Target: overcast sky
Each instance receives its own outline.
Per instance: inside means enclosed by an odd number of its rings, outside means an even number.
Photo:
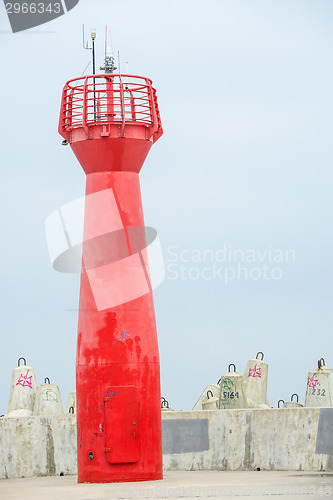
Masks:
[[[92,54],[82,49],[82,23],[97,30],[97,64],[102,64],[105,23],[111,28],[113,51],[120,51],[122,71],[127,60],[129,72],[154,79],[165,134],[153,147],[140,174],[146,225],[157,228],[165,257],[166,280],[154,293],[161,363],[162,393],[173,409],[191,409],[205,386],[218,380],[232,362],[242,374],[247,360],[262,350],[269,365],[268,398],[271,406],[297,392],[304,403],[304,398],[308,371],[314,369],[320,356],[333,368],[332,309],[333,258],[332,215],[332,173],[333,3],[329,0],[171,0],[167,2],[146,0],[80,0],[79,5],[63,17],[27,32],[11,34],[4,7],[0,4],[1,78],[1,303],[0,414],[7,412],[11,373],[21,355],[35,368],[38,385],[48,377],[60,387],[63,403],[75,386],[75,361],[79,276],[58,273],[52,269],[45,240],[44,221],[49,214],[63,204],[84,195],[85,176],[70,148],[63,148],[57,130],[62,85],[69,79],[81,75]]]

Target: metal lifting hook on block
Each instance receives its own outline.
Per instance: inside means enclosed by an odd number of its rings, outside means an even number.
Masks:
[[[318,369],[321,369],[324,365],[325,367],[325,362],[324,358],[320,358],[318,361]]]
[[[21,360],[23,360],[24,364],[23,362],[23,365],[27,365],[26,359],[24,357],[20,357],[18,360],[18,367],[22,365],[20,364]]]
[[[214,397],[213,394],[211,390],[208,390],[207,393],[207,399],[211,398],[209,397],[213,398]]]

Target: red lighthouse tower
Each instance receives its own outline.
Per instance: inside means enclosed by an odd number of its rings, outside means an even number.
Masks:
[[[106,73],[69,80],[63,90],[59,126],[59,132],[70,145],[86,174],[86,189],[76,368],[78,446],[78,482],[113,482],[162,479],[162,459],[159,358],[153,300],[147,254],[139,180],[139,172],[152,145],[162,134],[162,130],[155,90],[150,79],[139,76],[115,74],[106,63]]]

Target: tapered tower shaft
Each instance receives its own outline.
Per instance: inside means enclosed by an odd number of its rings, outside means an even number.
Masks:
[[[59,126],[59,132],[69,143],[87,175],[86,190],[76,369],[78,445],[78,482],[112,482],[162,479],[162,461],[159,358],[154,309],[146,244],[139,180],[139,172],[151,146],[162,134],[155,91],[149,79],[135,76],[107,74],[86,77],[68,82],[64,87]]]

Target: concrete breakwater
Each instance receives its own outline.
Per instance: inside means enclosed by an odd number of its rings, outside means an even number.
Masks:
[[[333,470],[333,435],[331,431],[333,419],[333,409],[325,408],[292,408],[288,409],[259,409],[196,411],[162,411],[164,470],[283,470],[326,471]],[[76,474],[76,457],[77,433],[80,437],[80,427],[77,423],[75,415],[69,414],[59,417],[48,417],[38,416],[11,418],[0,418],[0,478],[13,478],[39,476]],[[92,439],[104,439],[100,436],[92,436]]]

